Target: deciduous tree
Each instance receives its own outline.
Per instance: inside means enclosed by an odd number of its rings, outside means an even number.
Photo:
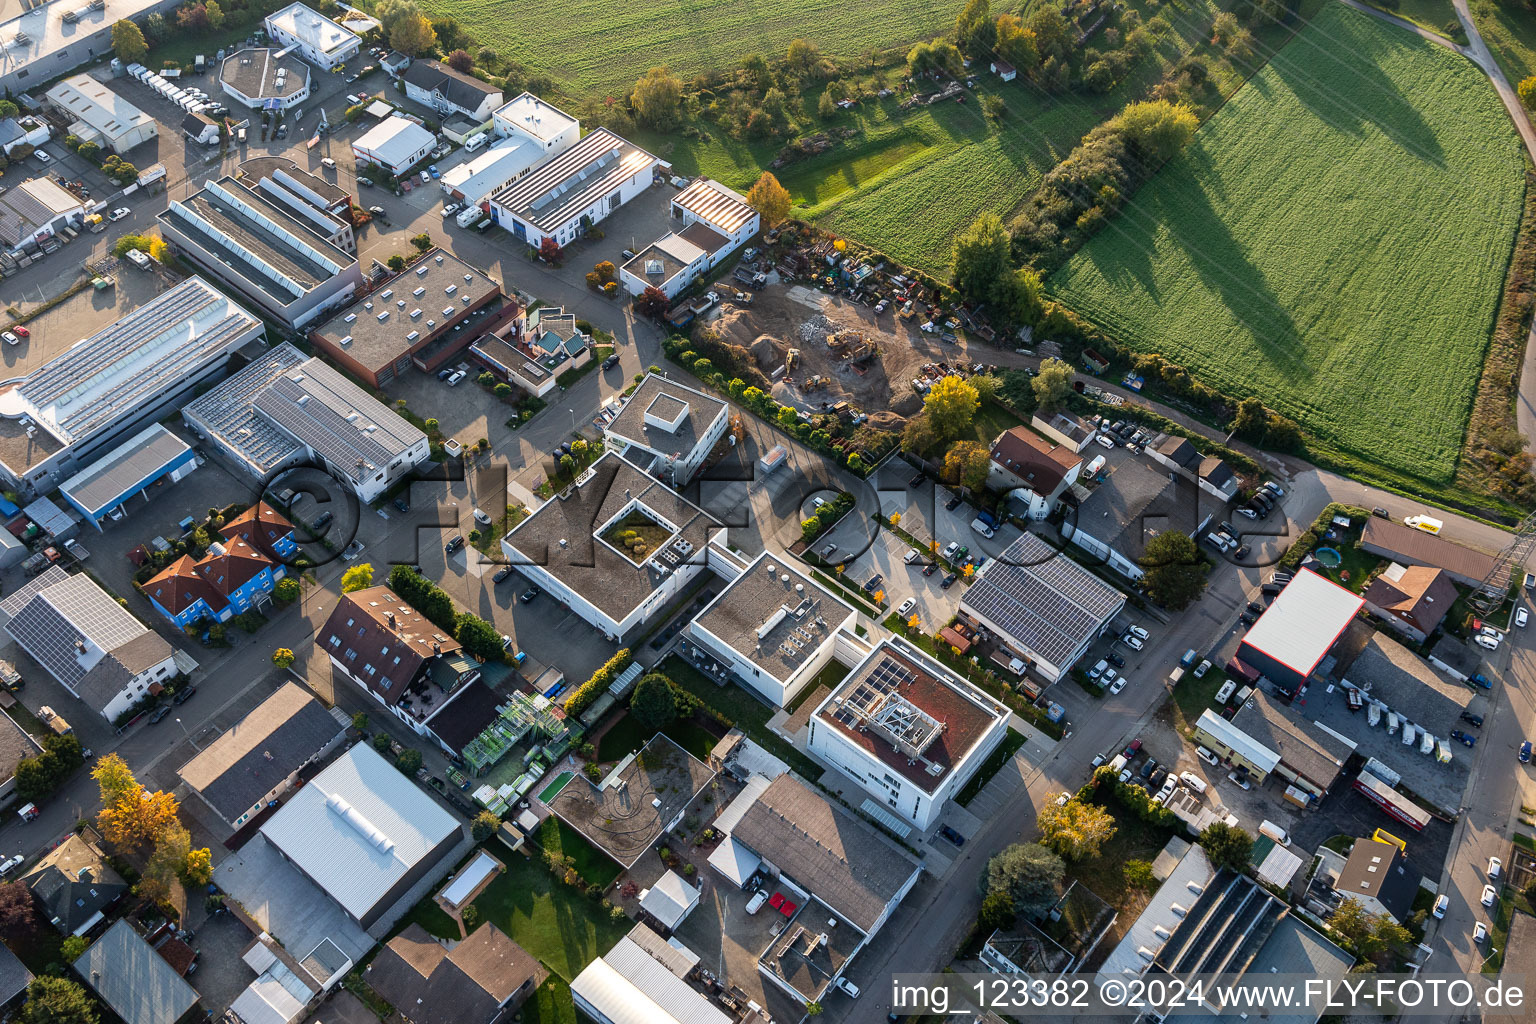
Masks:
[[[1176,530],[1165,530],[1146,544],[1143,555],[1137,562],[1144,570],[1142,583],[1147,594],[1160,605],[1175,611],[1181,610],[1200,597],[1207,583],[1207,563],[1202,559],[1194,542],[1188,535]]]
[[[792,201],[789,193],[771,172],[764,171],[748,192],[746,197],[749,205],[760,214],[764,227],[774,226],[783,221],[788,214]]]
[[[1536,110],[1536,76],[1530,76],[1520,81],[1517,87],[1517,92],[1523,106],[1529,110]],[[116,35],[114,29],[114,41]]]
[[[955,439],[969,427],[979,406],[979,399],[976,389],[960,377],[951,375],[942,378],[933,385],[924,399],[925,410],[938,437],[943,440]]]
[[[652,68],[637,81],[633,89],[631,101],[638,120],[652,128],[665,128],[676,120],[683,89],[683,82],[671,73],[667,65]]]
[[[144,61],[148,53],[148,45],[141,29],[134,22],[124,19],[114,23],[111,32],[111,39],[114,52],[125,64]]]
[[[1064,404],[1071,393],[1074,371],[1070,364],[1056,358],[1049,358],[1042,362],[1032,383],[1037,406],[1042,413],[1054,412]]]
[[[946,481],[976,491],[984,487],[990,468],[990,453],[987,447],[975,441],[964,440],[953,443],[945,454],[944,472]]]
[[[993,51],[996,41],[996,26],[991,16],[989,0],[969,0],[957,18],[954,28],[955,43],[965,55],[977,61],[986,60]]]
[[[413,15],[407,15],[399,19],[389,34],[390,46],[408,56],[417,57],[431,53],[437,46],[437,39],[431,23],[423,14],[418,12]]]
[[[209,28],[216,31],[223,27],[225,20],[225,13],[216,0],[206,0],[205,7]]]
[[[1018,15],[1005,12],[996,19],[995,28],[997,52],[1003,59],[1014,66],[1020,74],[1029,75],[1035,72],[1040,62],[1040,56],[1034,32],[1025,27]]]
[[[1103,844],[1113,837],[1117,830],[1114,818],[1105,808],[1074,797],[1062,803],[1051,797],[1037,815],[1037,824],[1042,834],[1042,842],[1066,859],[1076,861],[1097,856]]]
[[[97,1004],[82,986],[67,977],[46,975],[35,978],[28,986],[26,1002],[20,1016],[25,1024],[98,1024],[99,1016]]]
[[[1000,216],[988,211],[980,216],[954,239],[952,250],[951,279],[956,289],[969,301],[980,303],[993,301],[1002,283],[1012,272],[1009,260],[1009,237]]]
[[[280,669],[286,669],[294,663],[295,659],[295,654],[291,649],[279,647],[274,651],[271,659],[273,664]]]
[[[373,585],[374,567],[369,563],[360,563],[346,570],[341,578],[341,593],[350,593],[371,587]]]
[[[455,49],[446,57],[445,62],[454,69],[464,74],[469,74],[473,68],[473,59],[469,53],[462,49]]]
[[[656,286],[648,285],[641,294],[634,297],[633,306],[638,314],[654,318],[658,318],[665,313],[668,306],[668,300],[666,294]]]
[[[477,842],[483,842],[493,836],[500,827],[500,819],[492,812],[488,810],[481,810],[472,821],[471,826],[472,839]]]

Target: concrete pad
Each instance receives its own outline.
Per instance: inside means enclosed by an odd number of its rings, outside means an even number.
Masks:
[[[248,914],[287,948],[301,958],[328,937],[354,961],[360,960],[375,944],[366,932],[258,834],[239,851],[225,858],[214,876],[214,882],[240,902]]]

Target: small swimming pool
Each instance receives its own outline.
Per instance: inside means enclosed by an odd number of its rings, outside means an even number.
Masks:
[[[1342,562],[1342,555],[1335,549],[1327,547],[1319,547],[1313,552],[1314,556],[1320,563],[1329,568],[1337,568]]]

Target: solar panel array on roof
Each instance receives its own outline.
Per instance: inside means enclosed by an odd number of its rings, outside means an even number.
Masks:
[[[38,409],[53,407],[53,419],[72,441],[80,440],[199,371],[240,336],[260,326],[260,322],[196,276],[186,280],[91,337],[75,345],[32,374],[17,388],[20,395]]]
[[[728,234],[732,234],[751,220],[756,213],[743,197],[723,185],[706,178],[699,178],[673,198],[673,204],[688,210],[706,222],[719,227]]]
[[[184,417],[204,433],[223,444],[251,465],[259,476],[269,472],[292,456],[299,446],[292,436],[255,412],[254,399],[284,372],[304,362],[308,358],[288,342],[272,349],[256,361],[188,405],[183,411]]]
[[[1123,595],[1033,534],[1025,533],[1000,556],[986,565],[978,579],[962,598],[962,606],[1007,632],[1011,639],[1054,665],[1069,655],[1124,603]]]

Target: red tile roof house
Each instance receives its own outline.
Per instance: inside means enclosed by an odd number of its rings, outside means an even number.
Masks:
[[[201,558],[195,560],[189,555],[183,555],[141,586],[141,590],[160,614],[183,629],[205,620],[223,622],[256,606],[284,575],[285,569],[235,534],[227,541],[212,544]]]
[[[1002,433],[993,441],[987,486],[995,490],[1007,491],[1027,508],[1028,517],[1038,520],[1046,519],[1061,496],[1078,478],[1082,464],[1082,458],[1069,447],[1057,444],[1022,426],[1016,426]]]

